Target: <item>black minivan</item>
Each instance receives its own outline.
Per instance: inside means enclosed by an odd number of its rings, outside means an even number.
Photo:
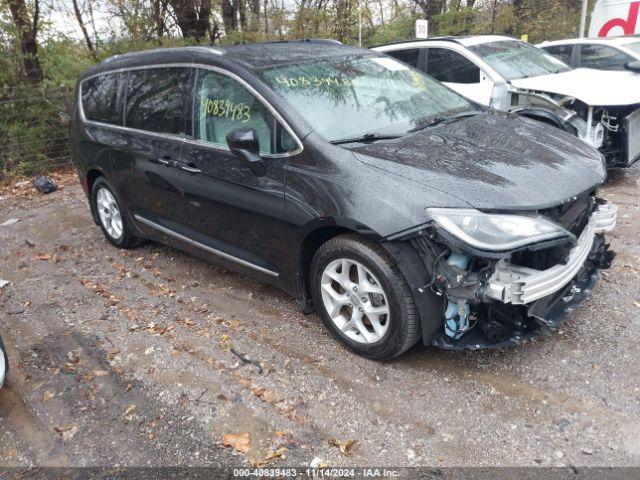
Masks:
[[[606,179],[602,155],[569,134],[528,119],[479,107],[417,70],[383,54],[326,41],[300,41],[223,47],[189,47],[141,52],[112,57],[84,73],[79,80],[71,131],[73,156],[96,223],[115,247],[131,248],[141,239],[158,240],[247,273],[296,295],[305,314],[316,310],[329,330],[351,350],[371,359],[391,359],[418,342],[445,348],[481,348],[514,344],[556,327],[589,293],[601,269],[609,266],[613,256],[602,234],[615,226],[616,208],[597,197],[596,188]]]

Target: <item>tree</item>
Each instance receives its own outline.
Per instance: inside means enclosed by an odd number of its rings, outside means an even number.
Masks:
[[[93,44],[89,35],[82,17],[82,14],[78,5],[78,0],[72,0],[75,15],[84,38],[88,49],[91,55],[95,58],[96,56],[95,50]]]
[[[181,31],[184,38],[192,38],[199,41],[209,33],[209,24],[212,5],[210,0],[168,0],[175,13],[177,23]]]
[[[25,0],[7,0],[13,21],[17,31],[20,43],[20,48],[22,56],[22,62],[28,82],[32,84],[39,84],[44,78],[43,71],[38,58],[38,49],[37,38],[40,7],[39,0],[34,0],[33,13],[31,19]]]

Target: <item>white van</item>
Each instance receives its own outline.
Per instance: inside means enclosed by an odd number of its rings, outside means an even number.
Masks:
[[[592,13],[590,27],[588,36],[592,38],[640,34],[640,1],[636,0],[597,0],[596,4]]]

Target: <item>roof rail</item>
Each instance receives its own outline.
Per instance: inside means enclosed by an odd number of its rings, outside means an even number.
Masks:
[[[385,46],[390,45],[396,45],[410,43],[428,41],[449,41],[453,42],[458,43],[458,37],[450,36],[440,36],[438,37],[430,37],[423,39],[411,39],[392,42],[376,45],[371,46],[368,48],[373,48]]]
[[[187,46],[185,47],[174,47],[154,49],[144,50],[113,55],[103,60],[100,64],[105,64],[116,60],[135,57],[141,55],[149,55],[155,53],[170,52],[174,52],[179,50],[196,52],[211,53],[218,55],[222,55],[224,54],[223,50],[212,46]]]
[[[325,44],[329,44],[342,45],[342,42],[333,39],[319,38],[305,38],[301,39],[281,40],[258,42],[247,42],[243,41],[235,42],[234,45],[244,45],[267,44],[272,44],[295,43],[304,43]]]

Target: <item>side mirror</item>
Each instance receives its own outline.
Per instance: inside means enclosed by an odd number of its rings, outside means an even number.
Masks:
[[[640,61],[636,60],[632,60],[625,63],[624,66],[625,69],[636,73],[640,73]]]
[[[252,128],[239,128],[227,133],[226,140],[231,152],[235,155],[248,161],[250,169],[258,176],[264,176],[266,172],[264,162],[260,156],[259,143],[257,132]]]

